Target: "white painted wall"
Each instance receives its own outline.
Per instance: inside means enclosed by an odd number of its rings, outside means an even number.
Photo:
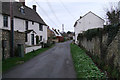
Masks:
[[[33,30],[37,33],[36,34],[34,33],[34,42],[35,44],[33,45],[36,45],[36,37],[38,34],[40,40],[40,36],[42,36],[42,41],[40,42],[44,42],[47,43],[47,26],[44,26],[43,24],[43,31],[40,31],[39,28],[39,23],[34,22],[34,23],[33,25],[31,21],[28,21],[28,30]],[[31,41],[31,34],[33,34],[32,32],[28,34],[28,42],[26,42],[26,45],[31,45],[32,44]]]
[[[14,18],[14,31],[18,31],[17,30],[20,32],[25,32],[25,20],[17,18]]]
[[[47,28],[48,26],[43,25],[43,32],[41,32],[43,35],[43,42],[47,43],[48,38],[47,35]]]
[[[78,34],[83,32],[84,31],[89,30],[87,29],[99,28],[103,28],[104,22],[105,21],[99,18],[99,17],[95,15],[91,12],[90,11],[87,15],[77,21],[77,25],[74,27],[75,35],[75,39],[76,45],[78,43],[77,38]]]
[[[41,48],[41,46],[35,46],[31,47],[27,47],[25,50],[25,52],[26,54],[33,51],[33,50],[37,50]]]

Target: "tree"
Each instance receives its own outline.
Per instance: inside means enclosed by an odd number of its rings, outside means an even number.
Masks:
[[[107,15],[107,19],[108,19],[110,25],[114,25],[119,23],[119,11],[117,7],[113,6],[111,6],[111,10],[107,10],[106,15]]]
[[[73,32],[68,31],[67,34],[71,34]]]

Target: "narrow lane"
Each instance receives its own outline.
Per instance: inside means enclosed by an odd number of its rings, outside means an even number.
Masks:
[[[19,65],[7,72],[8,73],[3,74],[3,78],[76,78],[76,74],[74,68],[73,62],[72,61],[72,57],[70,51],[70,45],[71,41],[66,41],[68,42],[61,43],[57,43],[56,46],[41,54],[37,56],[23,64]]]

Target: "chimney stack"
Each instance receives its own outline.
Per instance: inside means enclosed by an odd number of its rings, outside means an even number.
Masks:
[[[20,4],[21,2],[24,7],[25,5],[25,0],[19,0]]]
[[[33,8],[36,12],[36,5],[33,5]]]

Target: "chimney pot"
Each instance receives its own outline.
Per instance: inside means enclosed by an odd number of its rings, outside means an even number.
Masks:
[[[33,8],[36,12],[36,5],[33,5]]]

